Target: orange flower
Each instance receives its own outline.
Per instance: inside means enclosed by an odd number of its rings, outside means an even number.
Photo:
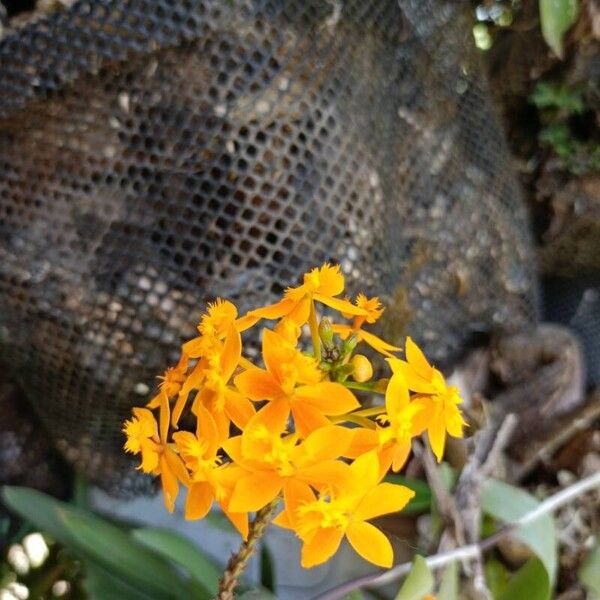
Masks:
[[[233,488],[230,477],[226,470],[230,469],[230,465],[221,465],[222,459],[217,455],[220,447],[220,439],[217,426],[211,414],[202,406],[197,406],[197,427],[195,435],[189,432],[176,432],[173,437],[179,452],[191,474],[185,509],[185,518],[189,520],[204,518],[209,511],[215,499],[222,505],[223,510],[244,537],[247,535],[247,513],[232,515],[227,509]]]
[[[295,434],[282,437],[285,433],[289,412],[282,403],[270,403],[256,414],[246,427],[242,435],[227,440],[223,447],[235,463],[243,469],[234,489],[230,504],[231,509],[239,512],[256,511],[270,502],[279,494],[289,479],[301,480],[318,487],[339,483],[347,477],[347,465],[335,459],[342,455],[348,446],[352,437],[351,430],[342,427],[332,426],[324,427],[313,432],[299,445]]]
[[[357,408],[359,404],[353,394],[341,384],[322,380],[322,375],[315,360],[301,353],[289,341],[273,331],[266,329],[263,331],[262,352],[266,370],[255,368],[246,371],[235,378],[235,385],[243,394],[253,400],[267,400],[284,404],[293,415],[296,431],[301,437],[305,437],[314,430],[330,424],[326,416],[334,416],[344,414]]]
[[[228,435],[230,422],[233,421],[238,427],[243,428],[255,412],[251,402],[236,390],[228,384],[241,358],[241,338],[239,332],[232,324],[223,344],[215,341],[212,350],[202,358],[201,385],[192,405],[192,412],[196,413],[199,406],[204,406],[212,415],[217,425],[220,435],[224,440]]]
[[[401,373],[396,373],[391,378],[387,386],[385,396],[385,404],[386,412],[377,417],[378,422],[388,425],[374,429],[359,428],[354,430],[354,437],[348,453],[349,457],[355,457],[370,451],[376,449],[381,463],[382,473],[386,473],[390,467],[395,472],[399,471],[404,465],[411,451],[412,438],[421,433],[416,422],[416,415],[424,409],[421,405],[411,401],[405,379]]]
[[[378,352],[390,357],[392,352],[396,352],[401,349],[388,343],[373,334],[362,329],[365,322],[371,324],[376,322],[384,311],[377,297],[369,299],[363,294],[358,294],[355,302],[356,307],[363,310],[365,314],[353,316],[352,325],[344,324],[332,324],[332,330],[345,339],[352,334],[355,334],[358,340],[366,343]],[[342,311],[344,317],[351,318],[352,315],[347,313],[347,311]]]
[[[442,373],[430,365],[422,352],[410,337],[406,337],[406,361],[395,358],[387,359],[393,372],[403,374],[409,389],[417,393],[412,404],[422,408],[414,417],[415,428],[420,431],[427,430],[431,447],[439,463],[444,452],[446,433],[456,437],[463,437],[463,428],[466,424],[458,407],[462,400],[456,387],[447,385]]]
[[[225,338],[232,326],[239,332],[246,330],[254,324],[255,320],[244,317],[237,319],[238,312],[236,306],[229,301],[217,298],[215,302],[207,304],[207,313],[203,315],[197,328],[201,335],[185,343],[182,347],[183,353],[192,358],[197,358],[203,355],[212,346],[212,340],[216,339],[221,340]]]
[[[315,300],[336,310],[355,315],[367,315],[365,310],[353,305],[349,302],[335,297],[342,293],[344,289],[344,278],[338,265],[333,266],[326,263],[322,267],[313,269],[304,275],[303,284],[297,287],[286,290],[284,299],[276,303],[249,312],[247,317],[253,317],[256,321],[260,319],[267,319],[272,320],[286,317],[295,322],[298,326],[302,326],[308,321],[311,305]]]
[[[188,357],[184,354],[182,354],[177,365],[166,370],[163,376],[159,377],[161,381],[159,388],[159,392],[146,406],[151,409],[159,407],[162,399],[166,398],[170,399],[178,394],[185,380],[188,367]]]
[[[189,485],[189,476],[180,457],[167,442],[170,414],[169,400],[164,396],[160,406],[160,427],[157,428],[155,418],[148,409],[133,408],[134,418],[126,422],[123,430],[128,438],[125,444],[125,449],[135,454],[142,453],[142,462],[139,468],[145,472],[160,475],[165,505],[169,512],[173,512],[175,501],[179,491],[179,481]]]
[[[273,521],[280,526],[294,530],[303,543],[301,555],[301,566],[308,568],[321,564],[334,555],[345,535],[357,553],[370,562],[383,567],[391,567],[393,560],[393,551],[387,536],[367,521],[378,516],[399,511],[415,496],[413,491],[403,486],[380,482],[380,466],[375,452],[370,452],[361,456],[348,468],[352,476],[336,489],[322,490],[318,497],[308,484],[297,481],[286,487],[284,494],[285,510]]]

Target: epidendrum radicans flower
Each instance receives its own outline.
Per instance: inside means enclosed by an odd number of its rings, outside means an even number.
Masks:
[[[394,560],[390,540],[369,521],[374,517],[402,510],[415,493],[403,486],[382,481],[390,468],[397,472],[407,461],[413,439],[426,431],[436,457],[441,460],[447,434],[462,437],[464,425],[457,388],[447,385],[441,372],[432,367],[410,337],[406,343],[406,361],[393,355],[400,349],[363,328],[376,322],[384,311],[378,299],[359,294],[354,303],[339,297],[344,292],[344,278],[338,266],[326,264],[305,274],[301,285],[287,289],[281,300],[239,316],[234,303],[219,299],[209,305],[198,326],[198,336],[183,344],[179,363],[164,373],[158,392],[144,408],[133,408],[133,417],[124,424],[126,451],[141,456],[140,470],[161,477],[166,508],[172,512],[181,484],[187,489],[185,516],[189,519],[202,519],[216,502],[245,538],[248,534],[248,514],[282,500],[283,509],[273,523],[293,530],[302,542],[302,566],[309,567],[323,563],[334,554],[344,537],[361,556],[378,565],[388,568]],[[274,321],[273,327],[262,327],[261,364],[244,357],[242,334],[261,320]],[[369,359],[353,351],[363,342],[384,356],[392,372],[390,378],[368,383],[373,373]],[[386,396],[384,405],[363,409],[353,390]],[[317,303],[341,314],[334,324],[325,319],[318,325]],[[307,322],[311,333],[311,353],[306,352],[302,333]],[[190,420],[196,427],[189,431]]]

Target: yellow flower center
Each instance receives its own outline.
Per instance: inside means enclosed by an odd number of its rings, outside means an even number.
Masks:
[[[203,316],[199,325],[198,329],[201,334],[213,337],[222,337],[233,323],[237,316],[237,308],[231,302],[225,301],[219,298],[215,302],[208,305],[207,314]]]
[[[291,396],[296,386],[298,378],[298,368],[292,363],[285,363],[281,365],[281,373],[282,375],[280,384],[283,391],[286,396]]]
[[[322,497],[315,501],[307,503],[298,507],[297,512],[297,530],[301,538],[305,538],[309,537],[321,529],[327,529],[332,528],[340,530],[345,530],[349,522],[349,517],[346,508],[341,502],[326,497]]]
[[[251,438],[255,445],[256,454],[262,462],[268,464],[281,476],[289,476],[293,474],[295,470],[291,462],[290,452],[293,445],[285,442],[279,435],[275,435],[264,425],[260,425],[251,431]]]

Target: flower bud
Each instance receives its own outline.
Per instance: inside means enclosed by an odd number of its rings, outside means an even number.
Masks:
[[[353,352],[357,345],[359,341],[357,335],[353,333],[343,342],[342,351],[345,356]]]
[[[333,337],[334,333],[331,326],[331,321],[325,317],[321,319],[318,329],[319,336],[325,348],[331,348],[333,345]]]
[[[359,354],[353,356],[351,360],[351,365],[353,366],[353,370],[352,375],[355,381],[362,383],[370,380],[373,375],[373,368],[369,360],[366,356]]]

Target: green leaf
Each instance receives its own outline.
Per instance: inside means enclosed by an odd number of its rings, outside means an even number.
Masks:
[[[551,595],[551,588],[547,571],[543,563],[537,558],[532,558],[512,577],[504,590],[498,598],[498,600],[549,600]]]
[[[262,587],[270,591],[275,591],[276,582],[275,581],[275,571],[271,554],[266,545],[262,543],[260,552],[261,558],[260,565],[261,563],[261,580],[260,582]]]
[[[93,563],[85,561],[85,577],[83,581],[83,587],[89,596],[90,600],[105,600],[115,598],[122,600],[153,600],[151,596],[133,588],[112,576],[108,571]]]
[[[269,591],[265,589],[251,589],[236,597],[240,600],[277,600],[277,598],[274,594]]]
[[[486,580],[488,586],[492,594],[493,598],[498,598],[507,586],[509,579],[509,574],[505,565],[497,559],[492,558],[486,562],[484,567]]]
[[[59,516],[58,510],[64,504],[42,493],[28,488],[21,487],[3,486],[2,491],[2,499],[9,509],[27,521],[31,522],[44,532],[65,545],[69,545],[72,541]]]
[[[343,600],[364,600],[364,596],[360,590],[355,590],[350,593],[345,596],[344,596]]]
[[[189,574],[201,587],[204,594],[211,597],[217,593],[221,570],[209,559],[187,538],[169,530],[154,528],[141,528],[131,532],[132,536],[143,544],[169,560],[183,567]]]
[[[126,532],[107,520],[82,509],[57,500],[43,493],[27,488],[5,486],[2,490],[2,496],[6,505],[13,511],[89,563],[109,572],[114,579],[121,579],[124,585],[128,584],[136,590],[154,600],[169,598],[189,597],[189,591],[177,574],[164,560],[144,546],[134,540]]]
[[[161,593],[161,597],[176,598],[183,598],[189,595],[189,590],[178,577],[175,571],[163,560],[120,528],[106,521],[91,515],[78,514],[72,511],[61,511],[63,520],[78,548],[100,565],[119,578],[129,582],[134,586],[153,590],[154,595]]]
[[[539,501],[533,496],[518,488],[496,480],[487,480],[482,487],[481,502],[482,511],[508,524],[516,522],[519,518],[533,510],[539,505]],[[552,516],[548,514],[543,516],[526,526],[515,530],[514,536],[528,546],[541,560],[547,571],[550,583],[553,586],[556,577],[557,567],[557,540],[555,526]]]
[[[456,561],[451,563],[445,568],[443,573],[439,591],[437,595],[437,600],[457,600],[458,596],[459,580],[459,573],[458,564]]]
[[[563,39],[564,35],[575,22],[578,14],[578,0],[539,0],[539,7],[541,27],[543,36],[546,42],[559,58],[563,59]]]
[[[417,555],[414,560],[412,568],[410,572],[395,598],[395,600],[422,600],[423,596],[431,592],[434,585],[434,578],[425,560],[422,556]]]
[[[579,570],[578,575],[581,582],[588,590],[590,594],[595,596],[600,599],[600,541],[596,539],[596,544],[595,546],[585,559]]]
[[[385,477],[385,481],[391,483],[405,486],[414,491],[415,495],[407,506],[401,512],[407,515],[431,511],[432,494],[431,490],[427,483],[418,479],[410,479],[398,474],[394,474],[390,473]]]

